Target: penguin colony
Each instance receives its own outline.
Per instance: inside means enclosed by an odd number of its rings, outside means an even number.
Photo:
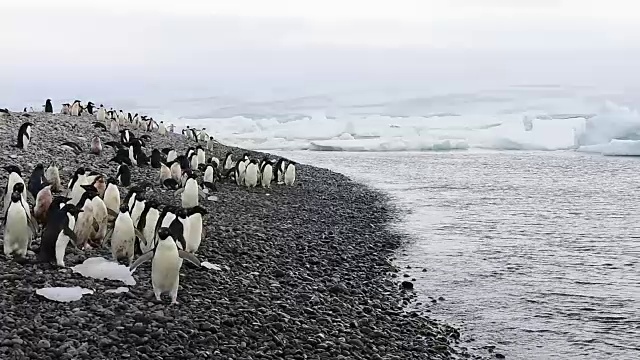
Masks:
[[[91,169],[87,166],[77,167],[66,185],[61,181],[59,168],[55,161],[46,166],[37,163],[26,184],[19,166],[11,165],[3,166],[10,176],[3,190],[3,249],[6,258],[19,262],[54,263],[60,267],[65,267],[65,253],[69,244],[80,250],[104,247],[110,249],[113,261],[127,263],[131,271],[147,261],[151,261],[151,280],[156,299],[160,300],[162,293],[169,293],[172,305],[176,303],[180,269],[184,259],[200,267],[200,262],[195,255],[204,237],[203,218],[208,211],[199,204],[209,193],[218,191],[216,183],[227,181],[248,188],[258,187],[269,188],[274,184],[293,186],[296,180],[296,162],[281,158],[276,161],[269,158],[251,159],[248,153],[235,160],[229,152],[223,159],[207,157],[206,152],[215,148],[216,141],[203,129],[197,130],[188,126],[181,132],[184,136],[196,142],[197,146],[188,148],[184,154],[172,148],[153,149],[149,157],[145,151],[150,135],[137,136],[135,131],[157,132],[164,137],[175,129],[147,116],[106,109],[101,104],[97,109],[91,101],[85,107],[77,100],[70,104],[63,104],[61,114],[78,117],[85,112],[95,116],[94,127],[101,130],[110,140],[103,142],[100,136],[93,136],[87,151],[77,142],[69,141],[60,144],[60,148],[76,154],[85,152],[98,156],[105,155],[105,147],[112,148],[109,163],[115,163],[111,175]],[[148,191],[155,185],[180,197],[180,206],[162,204],[148,196]],[[20,126],[15,147],[26,151],[33,143],[34,124],[27,121]],[[158,168],[158,177],[134,185],[131,181],[131,170],[133,166]],[[33,242],[39,239],[39,246],[34,248],[35,259],[26,258]],[[46,99],[45,112],[53,113],[52,100]],[[126,195],[122,199],[118,185],[127,189]]]

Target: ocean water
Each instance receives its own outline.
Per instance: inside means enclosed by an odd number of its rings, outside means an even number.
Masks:
[[[431,312],[431,316],[461,326],[466,345],[480,354],[492,356],[489,347],[511,359],[640,359],[640,203],[636,200],[640,194],[640,159],[629,157],[608,157],[571,151],[499,151],[358,153],[296,151],[278,153],[301,162],[329,168],[388,193],[403,212],[394,227],[412,240],[399,254],[398,263],[415,280],[420,304],[414,307]],[[445,298],[433,305],[431,299]]]

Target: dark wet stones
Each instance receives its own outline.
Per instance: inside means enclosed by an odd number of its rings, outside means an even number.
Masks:
[[[401,286],[403,289],[408,290],[413,290],[414,288],[414,286],[412,282],[408,281],[402,281]]]
[[[495,353],[495,358],[500,359],[504,359],[505,357],[506,356],[500,353]]]

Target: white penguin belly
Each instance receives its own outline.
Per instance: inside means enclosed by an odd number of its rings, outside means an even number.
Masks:
[[[109,209],[118,214],[121,201],[120,202],[120,197],[118,189],[115,185],[109,185],[105,191],[104,198],[104,203],[107,209]],[[113,218],[114,216],[110,214],[109,218]]]
[[[272,175],[273,174],[271,165],[265,165],[264,169],[263,170],[261,182],[263,187],[268,188],[270,188],[271,185]]]
[[[136,201],[135,204],[131,213],[131,217],[133,224],[134,228],[137,224],[144,210],[145,206],[145,202],[140,201]]]
[[[182,199],[182,208],[189,208],[197,206],[199,201],[198,196],[198,190],[197,185],[195,181],[188,181],[182,194],[181,201]]]
[[[23,257],[26,256],[31,237],[31,231],[27,221],[28,221],[27,214],[21,206],[19,204],[10,207],[7,213],[6,225],[4,231],[4,238],[3,240],[4,252],[6,256],[16,254]]]
[[[179,271],[182,265],[182,260],[178,254],[178,250],[174,242],[172,245],[172,240],[165,240],[160,242],[157,248],[152,261],[152,284],[155,292],[160,292],[177,291],[179,283]]]
[[[293,165],[289,165],[284,175],[284,179],[285,185],[292,186],[295,181],[296,175],[295,166]]]
[[[114,225],[114,230],[111,239],[111,244],[112,254],[115,259],[121,259],[123,258],[132,259],[134,255],[134,246],[135,234],[132,223],[128,222],[123,222]]]
[[[56,261],[57,265],[64,267],[65,266],[64,262],[64,258],[67,246],[71,239],[62,232],[58,236],[56,241],[55,248],[55,253]],[[72,230],[75,226],[75,217],[67,213],[68,221],[68,227]]]
[[[191,216],[187,219],[188,225],[185,238],[187,247],[185,250],[188,252],[195,253],[198,249],[202,239],[202,218],[201,214],[197,213]]]

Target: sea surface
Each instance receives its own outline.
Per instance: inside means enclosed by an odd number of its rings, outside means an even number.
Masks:
[[[394,228],[408,235],[411,241],[399,254],[398,264],[415,280],[421,309],[430,311],[431,316],[462,327],[465,344],[480,354],[491,355],[489,348],[511,359],[640,359],[640,201],[640,157],[608,157],[569,151],[535,151],[379,152],[330,152],[296,151],[277,153],[300,162],[329,168],[388,193],[403,212]],[[434,305],[431,299],[445,298]]]

